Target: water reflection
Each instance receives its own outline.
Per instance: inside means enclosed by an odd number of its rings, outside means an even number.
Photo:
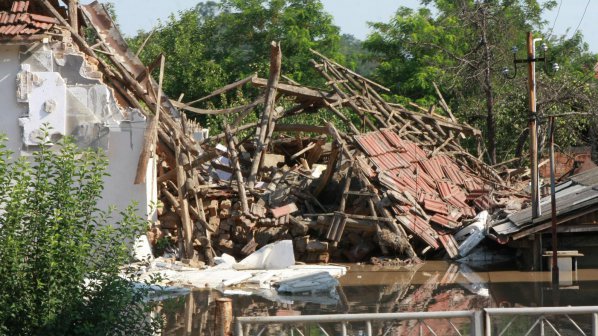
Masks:
[[[340,279],[340,284],[331,295],[297,296],[247,295],[246,291],[231,291],[223,293],[216,291],[195,291],[186,296],[162,300],[158,310],[165,318],[165,335],[210,335],[212,330],[214,303],[216,299],[225,295],[233,299],[233,308],[235,316],[270,316],[345,313],[371,313],[467,310],[489,307],[571,306],[595,305],[598,294],[598,270],[578,270],[576,285],[553,291],[550,282],[550,272],[523,272],[497,269],[489,270],[472,269],[466,265],[441,262],[428,262],[417,266],[396,268],[352,265],[347,275]],[[408,335],[415,331],[416,325],[405,323],[393,329],[393,334]],[[451,335],[452,328],[449,324],[433,326],[437,334]]]

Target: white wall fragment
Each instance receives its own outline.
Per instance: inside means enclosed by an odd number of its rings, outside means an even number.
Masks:
[[[19,90],[17,91],[18,99],[20,99],[28,104],[28,113],[27,117],[19,118],[19,123],[23,128],[23,141],[25,145],[30,146],[39,145],[42,133],[42,129],[46,123],[51,129],[49,129],[51,135],[55,134],[66,135],[66,112],[67,108],[66,99],[66,86],[65,82],[58,72],[30,72],[23,70],[17,77]],[[27,89],[27,93],[22,91]]]

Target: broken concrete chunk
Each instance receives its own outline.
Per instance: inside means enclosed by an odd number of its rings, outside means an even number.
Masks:
[[[258,202],[251,205],[251,209],[250,210],[252,214],[261,218],[266,216],[267,210],[260,202]]]
[[[217,216],[218,205],[218,201],[216,200],[212,200],[211,199],[210,204],[208,207],[209,216],[213,216],[211,217]]]
[[[298,211],[298,208],[295,203],[291,203],[284,206],[276,208],[271,209],[272,216],[275,218],[279,218],[279,217],[294,213],[294,212]]]
[[[307,243],[306,250],[308,252],[327,252],[329,247],[329,246],[328,242],[323,242],[316,240],[312,240]]]
[[[263,167],[266,168],[277,168],[279,164],[283,164],[285,162],[285,158],[284,155],[280,155],[276,154],[266,153],[264,156],[264,162]]]

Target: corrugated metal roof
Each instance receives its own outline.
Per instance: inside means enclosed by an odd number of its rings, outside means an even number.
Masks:
[[[576,184],[572,184],[567,188],[562,189],[555,194],[556,198],[556,206],[557,218],[571,215],[580,209],[594,208],[598,209],[598,187],[592,186],[584,186]],[[551,209],[550,196],[542,198],[540,205],[542,215],[532,221],[531,211],[531,207],[522,210],[510,215],[505,219],[495,222],[491,229],[500,234],[505,235],[509,235],[540,224],[547,222],[551,220]]]
[[[575,182],[579,184],[587,186],[591,186],[598,185],[598,168],[594,168],[594,169],[589,170],[579,174],[572,176],[570,179]]]

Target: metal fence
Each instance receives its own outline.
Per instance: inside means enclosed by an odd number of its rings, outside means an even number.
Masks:
[[[382,335],[443,335],[476,336],[539,335],[543,336],[554,335],[587,335],[598,336],[598,306],[588,306],[584,307],[548,307],[526,308],[491,308],[475,311],[425,312],[350,314],[254,317],[237,317],[235,324],[235,336],[283,335],[323,335],[327,336],[336,335],[346,336],[351,335],[363,336]],[[408,323],[408,329],[396,329],[402,324]],[[375,333],[373,327],[376,322],[379,328]],[[441,320],[443,322],[442,327],[438,327]],[[507,318],[506,324],[501,320]],[[579,319],[574,321],[573,316]]]
[[[522,335],[587,335],[598,336],[598,306],[585,306],[583,307],[541,307],[519,308],[490,308],[484,309],[485,321],[485,336]],[[505,317],[509,318],[508,322],[502,326],[497,323],[498,317]],[[586,317],[585,321],[574,320],[571,316],[581,316]]]

